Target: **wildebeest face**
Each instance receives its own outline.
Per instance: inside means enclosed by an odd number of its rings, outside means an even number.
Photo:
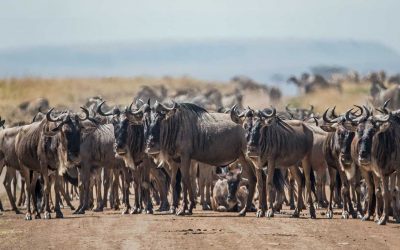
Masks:
[[[368,120],[364,122],[359,124],[357,130],[357,135],[359,139],[358,143],[358,149],[359,157],[358,159],[361,165],[366,165],[370,164],[371,160],[371,154],[373,139],[374,135],[378,132],[379,128],[371,119],[368,119]]]
[[[127,117],[123,114],[122,114],[114,117],[113,116],[112,123],[114,128],[115,144],[115,149],[117,154],[121,156],[127,154],[128,150],[127,140],[128,134],[129,121]]]
[[[339,150],[339,158],[343,166],[347,167],[347,166],[351,165],[352,161],[351,151],[351,147],[353,139],[355,136],[355,132],[349,130],[340,125],[337,128],[336,132],[337,140],[338,145],[337,146]]]
[[[160,148],[161,141],[160,143],[161,133],[161,125],[166,116],[165,112],[151,112],[150,118],[144,123],[145,125],[146,148],[146,153],[151,154],[155,154],[159,153],[161,146]]]
[[[259,155],[259,143],[261,136],[261,131],[264,124],[263,120],[260,118],[255,118],[252,122],[252,126],[248,128],[249,135],[248,133],[247,138],[247,155],[250,157],[254,157]]]
[[[227,176],[228,192],[228,202],[235,202],[236,200],[236,194],[238,189],[240,185],[241,177],[241,173],[237,171],[233,171],[235,172],[228,172],[226,178]]]

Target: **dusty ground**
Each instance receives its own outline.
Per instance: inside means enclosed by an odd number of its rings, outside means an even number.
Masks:
[[[50,248],[67,249],[158,249],[239,249],[243,247],[249,247],[257,249],[335,249],[339,248],[350,249],[399,249],[399,241],[400,225],[391,223],[385,226],[378,226],[371,222],[363,222],[354,219],[342,220],[338,214],[331,220],[325,219],[319,210],[318,219],[314,220],[308,219],[305,214],[299,219],[290,218],[288,214],[279,214],[271,219],[263,218],[257,219],[252,212],[246,217],[237,217],[235,213],[202,212],[197,209],[191,217],[180,217],[166,214],[144,215],[121,215],[119,211],[107,210],[103,213],[90,212],[82,216],[72,215],[70,209],[63,209],[65,219],[40,220],[24,221],[24,215],[15,215],[12,211],[7,211],[0,216],[0,249],[46,249]],[[7,200],[3,198],[3,202],[9,209]]]

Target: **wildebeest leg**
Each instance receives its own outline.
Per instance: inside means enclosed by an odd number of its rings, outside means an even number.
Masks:
[[[373,214],[374,212],[374,208],[375,204],[373,204],[374,187],[373,183],[371,179],[370,173],[362,169],[360,169],[361,174],[365,181],[367,187],[368,195],[368,199],[366,202],[366,212],[362,219],[360,220],[364,221],[368,221]]]
[[[15,175],[16,171],[15,169],[8,167],[6,169],[6,174],[3,183],[5,187],[7,194],[8,197],[13,211],[15,211],[16,214],[20,214],[21,213],[17,207],[15,203],[14,195],[12,194],[11,185],[11,181],[14,175],[16,178],[16,175]],[[16,184],[16,179],[15,177],[15,182]],[[0,209],[1,211],[3,208]]]
[[[29,189],[31,193],[33,209],[33,213],[35,214],[35,219],[39,219],[41,218],[40,211],[38,208],[38,202],[36,194],[36,188],[37,182],[40,180],[38,179],[39,175],[34,171],[29,171],[32,172],[32,176]],[[43,201],[43,196],[41,201],[42,203]],[[39,205],[40,207],[40,204]]]
[[[130,181],[131,179],[129,175],[130,173],[128,169],[126,168],[125,167],[122,171],[123,183],[122,188],[123,186],[123,196],[125,207],[123,211],[122,210],[122,214],[129,214],[131,207],[129,199],[129,191]]]
[[[205,200],[206,210],[211,210],[211,196],[212,182],[208,181],[206,181],[205,192]],[[204,209],[204,204],[203,207]]]
[[[243,168],[242,169],[243,173],[248,177],[249,184],[248,189],[248,194],[247,201],[245,205],[239,213],[239,216],[245,216],[247,211],[251,211],[254,196],[255,192],[257,178],[256,177],[254,168],[253,164],[246,161],[245,155],[241,152],[238,159],[239,162]]]
[[[103,207],[107,207],[107,203],[109,192],[110,187],[111,183],[112,175],[112,170],[108,167],[104,167],[103,170],[103,185],[104,193],[102,205]],[[114,202],[110,200],[110,207],[111,207],[115,204],[111,204]]]
[[[42,167],[42,176],[44,183],[44,196],[43,194],[45,207],[44,212],[44,219],[51,219],[51,214],[49,198],[50,200],[50,183],[49,174],[47,170],[47,164],[44,164],[45,167]]]
[[[96,194],[96,208],[92,210],[95,212],[99,212],[103,211],[103,198],[107,196],[107,194],[108,193],[104,192],[104,197],[102,197],[101,188],[102,184],[101,177],[101,168],[95,171],[97,172],[94,174],[95,178]],[[105,170],[104,173],[104,178],[107,178],[105,174]]]
[[[274,202],[273,195],[273,179],[275,168],[275,164],[274,160],[269,160],[268,163],[268,167],[266,184],[267,202],[268,207],[267,208],[266,217],[268,217],[269,218],[274,216],[273,203]],[[256,171],[258,177],[257,179],[257,183],[259,179],[259,174],[257,173],[258,169]],[[263,198],[263,194],[260,199],[260,202]]]
[[[336,170],[330,167],[328,167],[329,174],[330,180],[329,186],[330,190],[330,192],[328,208],[326,215],[327,218],[332,219],[333,217],[333,210],[332,206],[334,193],[336,182]]]
[[[78,168],[79,174],[79,183],[81,187],[80,190],[80,203],[81,205],[75,213],[80,214],[84,214],[86,210],[87,210],[89,206],[90,178],[90,169],[89,164],[85,164]]]
[[[19,207],[23,205],[23,204],[25,205],[26,198],[25,187],[25,180],[22,176],[21,174],[21,184],[20,195],[17,203],[17,207],[18,205]]]
[[[304,204],[303,199],[303,194],[302,196],[303,190],[303,181],[302,174],[298,166],[296,165],[289,167],[289,169],[290,173],[294,179],[297,184],[297,193],[296,206],[293,213],[292,217],[297,218],[300,216],[300,213],[303,208]]]
[[[139,186],[140,184],[140,176],[138,172],[137,168],[134,170],[132,170],[134,179],[133,185],[134,187],[134,199],[135,199],[133,211],[132,209],[131,213],[134,214],[141,213],[141,209],[140,198],[141,194]]]
[[[175,214],[176,210],[179,205],[179,195],[180,195],[177,188],[177,184],[180,185],[180,183],[177,183],[177,176],[179,168],[175,165],[177,164],[171,163],[169,161],[168,165],[170,166],[171,170],[171,182],[172,200],[172,205],[170,208],[170,212],[171,214]]]
[[[266,206],[266,197],[264,188],[265,188],[264,182],[263,171],[262,166],[257,166],[257,167],[255,170],[257,180],[257,184],[256,184],[259,195],[259,202],[258,209],[256,213],[256,217],[260,218],[265,216]],[[267,184],[268,186],[268,181]]]
[[[190,171],[191,163],[190,158],[182,156],[181,159],[181,168],[180,168],[182,176],[183,183],[184,197],[181,209],[177,211],[177,215],[182,215],[186,214],[191,215],[192,213],[193,208],[195,204],[195,199],[191,181]],[[187,202],[187,193],[189,196],[189,205]],[[185,192],[185,187],[186,189],[186,195]]]
[[[24,166],[22,166],[22,170],[21,173],[24,177],[26,183],[25,188],[26,197],[27,205],[27,211],[25,216],[25,220],[32,220],[31,201],[31,179],[30,172],[28,168]]]
[[[120,206],[119,189],[119,178],[120,172],[118,168],[114,167],[112,171],[113,173],[113,180],[112,191],[114,202],[114,210],[119,210]]]
[[[342,219],[348,219],[349,217],[350,204],[352,208],[350,197],[349,194],[349,183],[345,174],[344,171],[338,170],[342,184],[341,191],[341,195],[343,203],[342,214]]]
[[[372,172],[374,182],[376,202],[375,207],[375,217],[374,221],[377,222],[378,222],[382,214],[382,195],[380,178],[373,173]]]
[[[153,214],[153,206],[150,194],[151,189],[150,176],[150,172],[148,167],[145,167],[149,165],[147,164],[141,164],[140,168],[142,179],[142,183],[141,188],[143,191],[143,199],[145,206],[145,210],[146,214]]]
[[[169,187],[167,181],[168,176],[166,176],[167,174],[162,169],[156,168],[152,166],[151,168],[150,166],[150,174],[151,178],[153,178],[155,183],[155,187],[159,193],[161,202],[160,206],[158,210],[159,211],[168,211],[169,209],[168,195],[168,191]],[[152,162],[149,163],[154,165]]]
[[[70,208],[71,210],[75,210],[74,206],[71,203],[71,198],[68,192],[68,188],[66,188],[64,189],[65,184],[66,184],[63,177],[61,176],[56,176],[56,185],[58,181],[59,182],[60,182],[59,190],[61,195],[63,196],[66,203]]]
[[[385,176],[382,172],[381,174],[382,186],[383,205],[383,211],[382,215],[377,223],[379,225],[385,225],[387,221],[389,216],[390,202],[390,196],[389,187],[388,189],[389,176]]]
[[[363,210],[361,204],[361,185],[360,187],[361,180],[361,173],[358,167],[354,166],[352,167],[356,167],[356,173],[353,179],[353,185],[355,192],[356,198],[356,202],[357,218],[361,219],[363,216]]]
[[[302,161],[302,165],[305,177],[306,190],[307,196],[307,201],[309,208],[310,217],[313,219],[317,218],[316,217],[316,214],[315,209],[313,205],[312,197],[311,184],[311,180],[310,175],[312,170],[307,157]]]
[[[289,201],[290,209],[293,210],[296,208],[295,205],[295,194],[294,189],[295,181],[292,173],[289,170],[288,177],[288,182],[289,184],[288,189]]]
[[[63,193],[64,193],[64,185],[61,175],[60,177],[57,171],[55,174],[55,181],[54,185],[55,193],[55,206],[54,210],[56,214],[56,218],[63,218],[63,214],[61,211],[60,205],[61,201],[61,197],[60,194]],[[65,201],[68,203],[69,203],[69,201]]]

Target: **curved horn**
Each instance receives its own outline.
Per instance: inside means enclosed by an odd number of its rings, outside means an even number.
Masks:
[[[54,119],[51,117],[51,113],[54,109],[55,108],[51,108],[46,114],[46,119],[51,122],[57,122],[62,121],[62,118],[60,117],[58,117]]]
[[[352,113],[353,109],[348,109],[350,110],[346,111],[345,115],[345,119],[348,121],[354,122],[355,120],[350,116],[354,113]]]
[[[337,118],[333,119],[333,120],[329,117],[328,116],[329,107],[324,113],[322,117],[324,122],[331,123],[335,123]]]
[[[89,118],[89,110],[85,109],[87,108],[81,107],[80,107],[83,112],[84,112],[85,116],[84,118],[83,118],[79,116],[78,115],[79,119],[79,120],[83,121]]]
[[[360,110],[360,114],[357,114],[357,111],[353,112],[352,113],[353,116],[359,117],[363,115],[364,111],[364,110],[361,106],[357,105],[353,105],[356,107]]]
[[[314,109],[314,106],[312,105],[310,105],[310,109],[309,112],[312,113]]]
[[[365,119],[367,119],[371,116],[371,112],[364,104],[363,107],[365,111]]]
[[[273,107],[271,107],[272,109],[270,113],[269,114],[264,111],[260,111],[261,115],[265,117],[266,118],[270,118],[275,116],[276,114],[276,109]]]
[[[102,106],[106,101],[102,101],[104,102],[101,102],[99,106],[97,108],[96,112],[102,116],[111,116],[114,114],[111,112],[105,113],[101,110]]]
[[[167,107],[161,103],[158,104],[164,109],[168,111],[171,111],[177,108],[178,106],[178,105],[175,101],[171,101],[173,102],[173,106],[171,108]]]
[[[339,115],[337,115],[335,111],[336,111],[336,107],[335,105],[330,114],[331,118],[332,117],[335,119],[339,117]]]

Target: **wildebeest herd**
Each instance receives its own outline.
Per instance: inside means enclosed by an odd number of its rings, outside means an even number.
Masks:
[[[153,213],[153,203],[158,205],[158,211],[166,211],[178,215],[191,215],[199,196],[202,210],[228,211],[237,212],[243,217],[248,212],[255,212],[257,217],[272,217],[282,209],[283,204],[289,205],[294,218],[301,216],[301,211],[308,208],[310,218],[316,218],[316,208],[327,208],[326,217],[333,218],[333,206],[342,207],[342,219],[351,217],[369,221],[373,215],[380,226],[386,224],[391,215],[396,222],[400,222],[399,178],[400,156],[400,112],[388,109],[389,100],[380,107],[355,106],[342,114],[337,114],[334,107],[326,110],[321,117],[312,109],[300,109],[287,106],[283,112],[271,107],[261,110],[233,107],[227,110],[211,111],[192,103],[163,103],[138,100],[123,108],[116,106],[111,108],[101,99],[96,98],[81,108],[81,112],[49,110],[45,113],[39,112],[30,124],[3,127],[7,122],[0,119],[3,128],[0,132],[0,174],[6,166],[4,183],[11,206],[16,213],[20,213],[20,206],[26,204],[25,219],[40,218],[50,219],[54,210],[56,219],[64,217],[61,208],[65,202],[77,214],[84,214],[88,208],[100,213],[108,205],[116,210],[123,204],[123,214]],[[20,196],[17,202],[16,189],[17,171],[23,180]],[[133,184],[134,206],[129,205],[130,188]],[[79,198],[79,206],[76,210],[70,202],[74,198]],[[325,188],[328,184],[330,194],[327,199]]]

